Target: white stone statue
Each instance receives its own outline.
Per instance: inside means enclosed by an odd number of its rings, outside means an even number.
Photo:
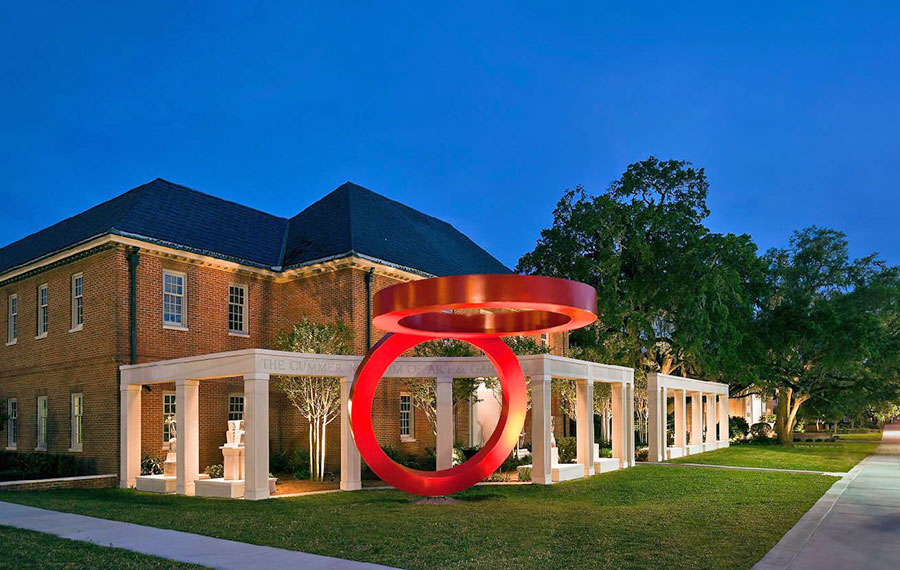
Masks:
[[[225,446],[230,447],[243,447],[243,438],[244,432],[243,420],[228,420],[228,428],[226,432],[226,442]]]
[[[244,446],[243,437],[245,432],[244,427],[243,420],[229,420],[226,435],[226,444],[220,447],[223,453],[223,478],[227,481],[244,479]]]
[[[177,460],[176,450],[177,446],[176,431],[176,419],[172,416],[165,418],[165,423],[168,427],[169,439],[166,445],[166,458],[163,467],[163,475],[167,477],[172,477],[176,476]]]

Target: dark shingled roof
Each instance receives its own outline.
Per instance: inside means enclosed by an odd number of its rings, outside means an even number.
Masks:
[[[449,224],[348,181],[290,220],[284,262],[285,268],[316,260],[344,255],[351,252],[434,275],[509,273],[509,269],[463,234]]]
[[[277,271],[310,263],[354,254],[431,275],[449,275],[467,273],[509,273],[509,269],[449,224],[349,182],[341,186],[289,220],[196,191],[161,179],[157,179],[0,249],[0,273],[105,234],[116,234]]]

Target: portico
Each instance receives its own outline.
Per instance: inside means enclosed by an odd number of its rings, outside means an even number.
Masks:
[[[350,429],[349,387],[363,357],[296,353],[259,349],[247,349],[121,367],[121,466],[120,487],[134,487],[140,472],[141,444],[141,394],[143,385],[174,382],[178,432],[175,494],[193,495],[201,471],[198,458],[200,403],[198,387],[201,381],[242,378],[244,386],[244,474],[244,498],[253,500],[269,498],[269,383],[272,376],[295,375],[329,377],[341,383],[340,452],[341,490],[361,489],[361,460]],[[519,356],[525,376],[531,379],[534,405],[532,414],[534,458],[534,483],[552,483],[550,452],[550,380],[554,377],[571,379],[578,383],[578,461],[582,477],[611,468],[598,468],[593,443],[593,382],[604,381],[613,384],[613,454],[617,468],[634,466],[633,415],[633,371],[627,368],[598,364],[547,354]],[[437,468],[442,469],[452,466],[453,442],[452,383],[454,378],[475,378],[491,377],[497,374],[487,357],[400,357],[388,369],[384,378],[434,378],[437,383]]]
[[[649,461],[660,461],[713,450],[729,446],[728,419],[729,390],[726,384],[655,373],[647,375],[649,403]],[[668,416],[669,398],[674,398],[674,432],[673,445],[668,445]]]

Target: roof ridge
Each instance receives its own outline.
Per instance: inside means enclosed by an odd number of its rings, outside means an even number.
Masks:
[[[147,185],[154,183],[155,182],[160,182],[171,187],[177,187],[205,197],[211,198],[217,201],[232,204],[270,217],[287,221],[291,218],[279,216],[245,204],[232,200],[220,197],[182,184],[172,182],[159,177]]]

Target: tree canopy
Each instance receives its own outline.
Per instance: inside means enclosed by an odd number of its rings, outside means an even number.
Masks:
[[[851,261],[845,236],[837,231],[812,227],[795,233],[786,249],[773,249],[761,256],[749,235],[712,232],[707,226],[709,185],[704,170],[684,161],[649,159],[631,165],[605,192],[592,196],[581,187],[566,191],[556,207],[552,225],[543,231],[534,249],[521,257],[516,271],[572,279],[594,285],[598,294],[598,322],[571,334],[572,351],[590,355],[595,360],[634,367],[636,375],[636,411],[643,417],[646,409],[645,376],[649,371],[728,382],[734,389],[776,394],[779,405],[776,422],[780,439],[787,443],[800,406],[807,401],[810,413],[832,416],[874,413],[897,401],[900,351],[900,271],[873,255]]]
[[[763,345],[764,360],[758,384],[777,393],[776,432],[781,443],[790,443],[799,407],[806,401],[821,414],[828,416],[856,415],[865,408],[897,397],[900,366],[900,272],[873,255],[851,260],[845,235],[834,230],[811,227],[794,233],[787,248],[770,250],[766,255],[768,286],[757,321],[759,342]]]
[[[745,374],[742,355],[760,288],[764,283],[763,267],[750,236],[713,233],[703,223],[709,212],[706,202],[709,185],[703,169],[696,169],[684,161],[660,161],[653,157],[633,165],[603,193],[592,197],[581,187],[566,192],[554,211],[554,224],[543,232],[534,250],[521,257],[516,271],[569,278],[591,284],[597,289],[599,322],[572,335],[573,344],[594,346],[603,361],[635,367],[639,375],[653,371],[669,374],[691,374],[701,370],[716,378]]]

